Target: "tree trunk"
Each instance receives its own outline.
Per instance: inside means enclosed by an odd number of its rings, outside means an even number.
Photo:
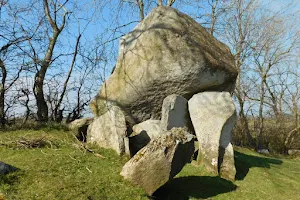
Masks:
[[[41,72],[41,70],[36,73],[35,77],[34,92],[36,100],[37,108],[37,120],[40,122],[44,122],[48,121],[48,107],[46,102],[44,98],[43,85],[45,76],[46,69],[44,69],[45,72]]]
[[[37,120],[40,122],[47,122],[48,120],[48,107],[44,97],[44,91],[43,89],[44,81],[46,73],[51,61],[54,49],[58,36],[60,32],[56,31],[53,31],[53,36],[50,40],[50,41],[44,60],[43,60],[41,68],[37,72],[35,76],[34,90],[34,94],[36,99],[37,109]]]
[[[236,83],[236,90],[235,94],[238,100],[239,105],[240,107],[239,116],[240,118],[243,131],[243,134],[246,134],[248,144],[251,146],[255,146],[254,140],[250,132],[247,118],[245,115],[244,107],[245,99],[242,97],[245,96],[242,91],[241,82],[241,71],[242,67],[241,58],[240,59],[241,54],[243,37],[240,33],[239,38],[240,41],[237,47],[237,53],[235,56],[235,63],[236,67],[238,70],[238,75]],[[241,26],[240,23],[239,26]]]
[[[168,0],[167,5],[168,6],[172,6],[175,2],[175,0]]]
[[[163,1],[162,0],[158,0],[158,6],[162,6],[163,5]]]
[[[244,103],[240,102],[240,106],[241,108],[239,114],[239,118],[240,118],[243,129],[243,133],[246,135],[248,144],[249,146],[254,147],[255,145],[254,139],[251,134],[250,131],[248,122],[247,118],[244,113],[243,104]]]
[[[68,83],[72,73],[73,69],[75,65],[77,55],[80,41],[81,37],[81,33],[77,38],[74,54],[72,61],[72,63],[69,70],[66,80],[65,80],[62,92],[56,106],[55,105],[54,113],[54,117],[55,121],[57,121],[62,117],[59,113],[59,110],[62,102],[65,95]]]
[[[6,122],[5,117],[5,84],[7,73],[6,69],[2,60],[0,58],[0,66],[2,73],[2,78],[0,86],[0,123],[1,127],[4,127]]]
[[[214,5],[213,1],[212,4],[212,8],[211,6],[212,10],[211,18],[210,29],[210,34],[213,36],[215,30],[216,18],[216,9],[218,2],[218,0],[216,0]]]
[[[279,120],[280,118],[280,114],[281,116],[280,108],[279,110],[280,106],[279,105],[277,105],[281,103],[277,101],[281,100],[279,99],[278,98],[272,91],[269,85],[268,84],[266,79],[264,79],[264,83],[271,97],[272,105],[273,103],[272,107],[276,120]],[[279,108],[277,107],[279,106]]]
[[[140,20],[142,21],[143,20],[145,16],[144,15],[144,5],[143,0],[138,0],[137,2],[138,4],[140,16]]]
[[[26,99],[27,98],[25,103],[26,109],[26,111],[25,116],[23,121],[23,125],[25,125],[27,123],[31,110],[30,112],[29,102],[30,98],[29,100],[29,94],[24,92],[22,92],[26,95]]]
[[[62,23],[60,27],[57,26],[57,22],[56,20],[57,14],[56,9],[53,14],[54,15],[54,19],[52,19],[48,2],[48,0],[43,0],[44,4],[44,11],[47,18],[52,28],[53,33],[51,38],[49,38],[49,44],[44,58],[42,62],[41,68],[36,72],[35,77],[34,90],[34,94],[36,99],[37,107],[37,117],[39,122],[44,122],[48,121],[48,107],[44,97],[43,87],[44,83],[45,76],[48,68],[49,67],[51,62],[54,49],[58,37],[62,30],[64,29],[68,12],[65,12],[63,16]]]
[[[259,133],[258,138],[257,149],[261,149],[263,148],[262,144],[263,146],[263,133],[264,125],[263,110],[264,94],[264,83],[265,77],[262,77],[263,80],[261,81],[260,92],[260,97],[259,114]]]
[[[297,100],[297,96],[293,96],[292,98],[293,108],[294,124],[295,125],[293,126],[298,127],[298,117],[299,119],[298,112],[298,106],[297,102],[298,104]]]
[[[235,60],[235,64],[237,71],[238,69],[238,74],[235,93],[239,103],[240,109],[239,116],[242,123],[243,134],[246,134],[247,139],[250,146],[254,146],[254,140],[250,132],[247,118],[245,114],[244,108],[245,98],[245,91],[243,91],[241,80],[241,76],[243,64],[243,57],[242,59],[243,51],[245,50],[243,45],[245,39],[243,27],[242,10],[242,6],[241,1],[238,1],[237,10],[238,14],[237,18],[238,38],[237,44],[235,48],[236,49]],[[216,21],[212,21],[211,25],[211,34],[213,34]],[[216,3],[212,8],[214,13],[218,2],[218,1],[214,2]],[[215,15],[214,17],[212,16],[214,20],[215,20]]]
[[[285,148],[285,152],[283,153],[287,154],[291,144],[290,144],[293,139],[294,136],[300,131],[300,127],[296,127],[296,128],[289,132],[286,137],[284,142]]]

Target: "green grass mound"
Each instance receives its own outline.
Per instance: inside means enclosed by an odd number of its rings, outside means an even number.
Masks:
[[[64,130],[44,128],[38,130],[24,130],[4,132],[0,133],[0,161],[16,167],[17,171],[0,176],[0,199],[24,200],[65,199],[91,200],[138,199],[170,199],[174,200],[197,199],[296,199],[300,199],[300,160],[284,158],[270,158],[259,155],[252,151],[238,148],[235,154],[237,173],[236,182],[230,182],[212,175],[202,167],[198,167],[188,164],[174,179],[170,181],[149,197],[139,188],[124,180],[119,174],[123,166],[129,158],[125,156],[121,157],[112,151],[92,146],[85,146],[74,138],[71,133]]]

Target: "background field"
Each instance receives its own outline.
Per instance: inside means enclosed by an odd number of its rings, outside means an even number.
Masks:
[[[70,132],[60,127],[56,127],[56,129],[24,130],[4,132],[0,134],[0,160],[20,169],[16,172],[0,176],[0,191],[2,198],[15,200],[50,199],[86,199],[90,200],[107,199],[149,199],[145,193],[140,189],[123,180],[119,174],[124,164],[129,158],[125,156],[120,157],[112,151],[89,146],[93,153],[86,150],[81,143],[77,142]],[[251,150],[242,148],[236,148],[235,156],[237,172],[236,181],[232,182],[213,176],[203,168],[189,164],[171,181],[157,191],[152,199],[244,199],[282,199],[297,200],[300,196],[300,160],[295,158],[279,157],[266,157],[258,154]],[[28,148],[22,141],[32,142],[39,141],[40,148]]]

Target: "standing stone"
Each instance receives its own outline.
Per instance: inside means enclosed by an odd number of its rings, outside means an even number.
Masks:
[[[81,141],[86,142],[87,130],[89,125],[93,122],[93,118],[81,118],[83,119],[79,119],[75,120],[68,125],[69,129],[72,130],[72,131],[77,138],[77,139]]]
[[[159,137],[153,140],[146,146],[142,149],[124,165],[121,174],[124,178],[128,180],[132,183],[139,186],[144,189],[147,194],[152,195],[155,191],[178,173],[179,173],[185,164],[190,161],[192,155],[194,151],[194,136],[190,134],[181,128],[172,128],[174,129],[165,132]]]
[[[222,177],[231,180],[234,178],[236,172],[234,164],[234,157],[231,143],[231,136],[232,130],[236,122],[236,109],[229,92],[203,92],[195,95],[188,101],[190,115],[199,144],[199,152],[197,160],[199,163],[203,163],[209,170],[222,174]]]
[[[222,146],[220,149],[220,153],[219,157],[220,165],[219,173],[220,177],[225,178],[223,179],[231,180],[231,181],[235,180],[235,176],[236,172],[234,160],[234,152],[233,147],[231,143],[229,143],[227,147],[224,149]]]
[[[94,119],[94,121],[88,126],[87,142],[92,143],[97,143],[100,147],[113,149],[120,155],[126,153],[126,149],[128,145],[125,143],[129,141],[126,138],[126,131],[127,129],[124,115],[119,107],[115,106],[111,106],[108,111],[108,112],[101,116]]]
[[[97,95],[90,105],[92,112],[97,116],[104,114],[107,110],[107,104],[112,103],[120,107],[124,112],[127,121],[132,125],[139,123],[148,119],[160,119],[162,103],[165,97],[172,94],[178,94],[188,99],[200,91],[210,90],[219,91],[233,91],[237,75],[237,70],[234,66],[234,58],[228,47],[209,34],[206,30],[190,17],[169,6],[159,6],[151,11],[147,17],[143,20],[129,33],[120,40],[120,47],[118,60],[114,72],[105,82]]]
[[[161,126],[162,130],[170,130],[174,127],[179,127],[186,128],[188,131],[188,124],[190,121],[190,119],[188,111],[188,102],[184,97],[174,94],[168,96],[164,99],[162,107]]]
[[[162,132],[162,130],[160,126],[160,120],[147,120],[143,122],[133,126],[132,128],[133,130],[133,134],[131,134],[129,138],[130,154],[131,156],[135,155],[138,151],[148,144],[151,140],[156,138],[160,136]]]

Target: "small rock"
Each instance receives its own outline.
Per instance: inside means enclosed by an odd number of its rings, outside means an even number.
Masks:
[[[75,135],[79,141],[81,141],[86,142],[87,130],[89,125],[93,122],[93,118],[81,118],[83,119],[79,119],[75,120],[69,124],[69,129],[72,130]]]
[[[160,126],[160,120],[147,120],[143,122],[138,124],[134,125],[132,129],[133,129],[133,133],[134,132],[137,134],[142,133],[140,132],[145,131],[150,138],[150,139],[157,138],[162,132],[162,130]]]
[[[300,156],[300,150],[298,149],[291,149],[289,150],[288,151],[288,155],[295,156]]]
[[[12,166],[0,161],[0,174],[7,174],[15,171],[18,170],[18,169]]]
[[[258,149],[257,152],[261,154],[264,154],[269,155],[270,154],[268,149]]]

